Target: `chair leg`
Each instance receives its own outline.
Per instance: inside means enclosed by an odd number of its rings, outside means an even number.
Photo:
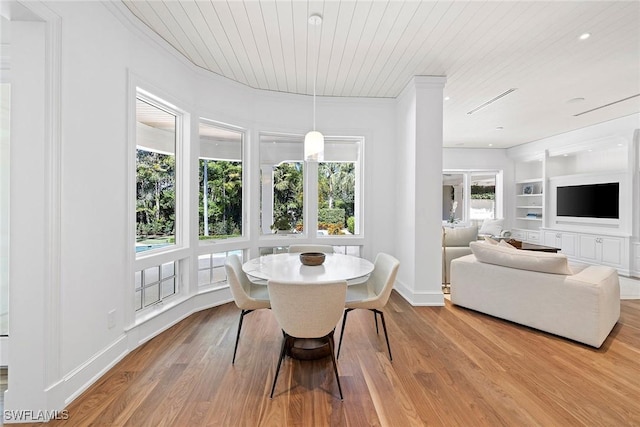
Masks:
[[[376,334],[379,334],[378,319],[377,317],[378,313],[376,310],[372,310],[374,314],[375,323],[376,329]]]
[[[288,337],[284,331],[283,332],[284,335],[280,354],[277,366],[271,391],[270,396],[270,398],[273,398],[273,394],[274,392],[282,361],[284,357],[286,347],[288,339]]]
[[[382,311],[376,310],[374,309],[373,311],[379,314],[381,318],[386,341],[389,353],[390,359],[390,361],[392,361],[392,357],[390,345],[387,331],[386,324],[384,318],[384,314]]]
[[[347,316],[348,312],[352,311],[354,309],[345,309],[343,317],[343,320],[341,328],[341,333],[339,343],[339,345],[336,358],[339,358],[343,336],[344,336],[345,324],[346,326]]]
[[[327,337],[331,352],[331,357],[337,383],[340,395],[340,399],[343,400],[343,395],[340,382],[339,377],[336,360],[336,358],[334,355],[334,347],[333,336],[334,332],[332,331]],[[345,312],[345,317],[346,315],[346,310]]]
[[[242,310],[240,316],[238,329],[236,339],[233,356],[232,363],[233,364],[235,363],[235,359],[240,335],[243,322],[243,319],[246,314],[248,314],[254,310]]]

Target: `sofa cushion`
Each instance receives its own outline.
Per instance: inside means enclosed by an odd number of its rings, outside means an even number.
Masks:
[[[473,226],[471,227],[467,227],[451,228],[445,227],[444,230],[445,235],[444,237],[443,246],[450,247],[468,247],[470,242],[477,240],[477,236],[478,232],[477,226]]]
[[[483,237],[486,242],[490,244],[495,245],[499,244],[498,241],[494,240],[493,238],[488,235],[483,236]]]
[[[495,236],[499,236],[502,230],[504,219],[485,219],[478,233],[479,234],[486,234]]]
[[[470,242],[471,251],[480,262],[503,266],[517,269],[556,274],[569,275],[572,273],[568,265],[567,255],[561,254],[529,251],[507,248],[497,245],[491,245],[480,242]]]

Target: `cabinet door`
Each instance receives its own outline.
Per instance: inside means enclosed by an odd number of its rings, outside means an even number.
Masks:
[[[558,247],[560,247],[562,253],[568,256],[576,256],[576,245],[577,235],[573,233],[563,233],[565,232],[561,233],[560,232],[559,243]]]
[[[580,235],[578,238],[578,248],[579,252],[578,256],[583,259],[587,261],[594,262],[598,262],[598,239],[596,236],[586,235]]]
[[[557,247],[557,237],[555,237],[559,234],[556,232],[548,231],[544,231],[543,238],[543,244],[549,246],[553,247]]]

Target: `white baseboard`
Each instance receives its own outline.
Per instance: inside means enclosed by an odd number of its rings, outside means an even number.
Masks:
[[[444,298],[441,290],[424,292],[416,292],[410,289],[401,282],[397,280],[393,288],[408,302],[413,306],[444,306]]]
[[[160,333],[196,312],[232,301],[228,287],[225,287],[196,295],[157,315],[126,330],[113,342],[80,365],[65,375],[60,380],[46,388],[45,392],[49,410],[62,410],[70,403],[97,381],[133,350]],[[6,352],[4,344],[8,342],[8,338],[2,338],[0,354]],[[6,356],[2,359],[6,362]],[[5,408],[10,410],[15,408]]]

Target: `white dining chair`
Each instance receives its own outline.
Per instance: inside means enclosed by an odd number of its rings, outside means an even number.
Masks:
[[[329,346],[332,362],[341,400],[343,398],[334,351],[334,331],[344,307],[347,285],[346,281],[319,284],[297,283],[288,283],[269,281],[268,285],[271,301],[272,310],[282,330],[284,335],[270,396],[272,399],[284,355],[296,339],[314,339],[324,342]]]
[[[334,253],[334,247],[329,245],[311,244],[300,244],[298,245],[289,245],[289,253],[317,252],[328,254]]]
[[[399,261],[392,256],[384,253],[379,253],[374,262],[374,269],[367,281],[363,283],[349,286],[347,293],[337,357],[339,356],[348,313],[355,309],[367,309],[373,312],[376,326],[376,333],[378,333],[378,321],[377,317],[379,314],[381,318],[390,360],[392,360],[391,350],[385,321],[384,314],[381,310],[386,305],[391,293],[399,267]]]
[[[229,285],[236,304],[241,311],[233,355],[232,364],[234,364],[244,316],[258,309],[267,309],[271,308],[267,286],[254,284],[247,277],[242,269],[242,265],[239,257],[236,254],[227,256],[225,263],[225,269]]]

